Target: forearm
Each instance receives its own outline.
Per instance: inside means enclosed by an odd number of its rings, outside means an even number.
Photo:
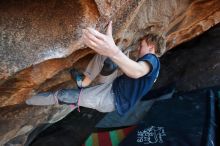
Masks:
[[[132,78],[138,78],[142,72],[143,69],[141,67],[137,62],[132,60],[125,55],[120,49],[115,55],[111,56],[109,56],[112,60],[113,61],[115,62],[126,75]]]
[[[86,45],[95,51],[99,54],[106,56],[107,56],[113,60],[122,70],[126,75],[133,78],[137,78],[142,76],[147,73],[147,72],[149,69],[149,67],[145,64],[140,63],[140,64],[130,59],[124,54],[120,51],[120,50],[116,45],[112,36],[112,23],[110,20],[110,22],[107,29],[106,35],[103,34],[92,28],[88,28],[84,30],[83,31],[83,40]],[[144,70],[143,68],[144,65]]]

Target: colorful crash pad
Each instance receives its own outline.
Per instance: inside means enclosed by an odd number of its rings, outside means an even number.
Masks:
[[[118,146],[118,145],[133,129],[137,126],[132,126],[130,127],[119,129],[108,131],[97,132],[93,133],[90,135],[82,146]]]

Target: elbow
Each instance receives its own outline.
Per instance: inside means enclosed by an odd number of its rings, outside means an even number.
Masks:
[[[134,79],[137,79],[143,76],[143,73],[139,71],[135,72],[132,72],[134,73],[128,76],[132,78]]]
[[[143,73],[142,72],[138,72],[138,74],[137,72],[134,78],[137,79],[143,76]]]

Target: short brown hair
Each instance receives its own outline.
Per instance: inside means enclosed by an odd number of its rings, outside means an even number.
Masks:
[[[163,54],[165,51],[166,46],[165,43],[164,38],[158,35],[151,33],[150,33],[146,35],[141,38],[140,37],[140,41],[141,43],[144,39],[145,40],[147,44],[154,45],[155,47],[155,53],[159,56],[163,55]]]

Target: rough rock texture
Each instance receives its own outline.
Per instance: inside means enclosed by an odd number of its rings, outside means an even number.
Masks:
[[[59,121],[72,111],[69,106],[46,106],[42,107],[32,106],[28,106],[25,104],[17,104],[19,105],[8,106],[1,108],[0,113],[1,117],[0,122],[0,145],[12,145],[23,146],[25,143],[29,135],[39,124],[52,123]],[[34,137],[42,131],[40,131],[39,130],[36,134],[31,137],[36,138]],[[46,127],[42,126],[42,130]]]
[[[47,80],[51,78],[63,69],[70,68],[79,59],[90,53],[87,51],[76,51],[85,47],[81,40],[81,29],[87,26],[91,26],[103,32],[109,20],[113,20],[114,32],[114,36],[117,43],[123,50],[129,47],[135,46],[137,39],[144,34],[149,32],[153,32],[165,37],[167,44],[167,50],[175,46],[180,43],[200,34],[220,21],[220,4],[218,0],[211,0],[205,1],[197,0],[193,1],[187,0],[182,1],[174,0],[168,1],[160,0],[156,1],[150,0],[124,0],[102,1],[82,0],[76,1],[64,0],[48,1],[41,2],[28,0],[14,1],[6,1],[0,0],[0,12],[1,16],[0,23],[0,36],[1,40],[0,51],[0,80],[0,106],[12,105],[23,101],[30,96],[31,92]],[[72,53],[72,61],[67,60],[66,57]]]
[[[160,58],[161,64],[161,71],[158,79],[154,86],[154,90],[155,89],[165,86],[172,83],[176,83],[176,89],[180,91],[188,91],[200,88],[204,88],[214,86],[220,85],[220,42],[220,23],[214,27],[200,36],[190,41],[179,46],[172,50],[168,51],[165,55]]]
[[[46,110],[41,107],[28,107],[15,104],[21,104],[29,97],[37,92],[51,90],[64,87],[73,87],[68,71],[73,66],[78,69],[83,70],[94,52],[82,44],[81,37],[81,29],[89,26],[93,27],[104,33],[109,20],[113,20],[113,34],[116,42],[123,50],[128,49],[135,49],[138,38],[147,33],[152,32],[156,33],[164,37],[167,45],[163,47],[168,50],[179,44],[188,40],[202,33],[210,28],[220,22],[220,4],[219,0],[173,0],[166,1],[162,0],[80,0],[48,0],[44,1],[22,0],[17,1],[13,0],[8,1],[0,0],[0,83],[0,116],[5,118],[0,118],[1,145],[20,135],[16,132],[23,128],[23,135],[32,129],[31,126],[25,127],[25,125],[33,125],[33,127],[40,123],[47,122],[49,117],[58,112],[62,111],[62,107],[51,107]],[[22,120],[16,124],[12,123],[22,118],[28,118],[30,124],[26,124],[26,120]],[[35,113],[40,120],[35,121],[35,114],[30,119],[30,113]],[[18,109],[20,114],[17,117],[15,113]],[[50,108],[55,110],[51,112]]]

